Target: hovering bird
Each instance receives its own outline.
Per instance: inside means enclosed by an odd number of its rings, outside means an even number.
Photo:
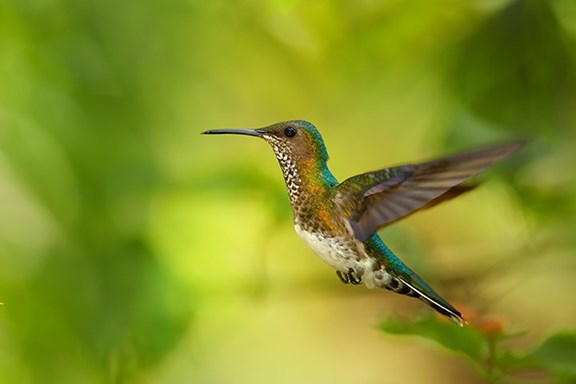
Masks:
[[[385,244],[377,234],[377,230],[422,209],[431,207],[473,189],[475,185],[462,184],[467,179],[481,172],[520,149],[525,143],[517,141],[470,151],[421,163],[401,165],[369,172],[351,177],[339,184],[327,167],[328,155],[320,133],[313,124],[302,119],[277,123],[260,129],[215,129],[201,132],[205,134],[237,134],[259,137],[271,145],[282,170],[294,216],[294,225],[297,233],[316,255],[336,270],[337,275],[344,283],[359,284],[363,282],[368,288],[378,287],[419,299],[440,313],[461,325],[467,324],[460,312],[438,294],[419,276],[401,261]]]

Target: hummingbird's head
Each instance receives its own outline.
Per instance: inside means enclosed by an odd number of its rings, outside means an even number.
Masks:
[[[301,120],[293,120],[277,123],[260,129],[218,129],[201,132],[205,134],[239,134],[259,137],[266,141],[272,147],[280,165],[288,190],[293,207],[300,206],[302,197],[307,195],[301,192],[305,189],[319,191],[328,191],[330,187],[334,187],[338,183],[326,166],[328,155],[319,131],[309,122]]]
[[[277,123],[263,128],[255,129],[218,129],[201,132],[204,134],[240,134],[259,137],[265,140],[273,149],[277,158],[281,162],[293,161],[297,163],[305,163],[309,166],[313,163],[325,163],[328,159],[328,155],[321,136],[319,132],[313,124],[303,120],[293,120]]]

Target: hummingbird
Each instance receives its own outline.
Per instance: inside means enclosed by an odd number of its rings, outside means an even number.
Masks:
[[[293,212],[295,230],[299,236],[318,257],[336,270],[336,274],[343,283],[356,285],[363,283],[369,288],[379,287],[400,294],[416,298],[461,326],[467,324],[461,313],[437,293],[418,275],[397,257],[378,235],[378,230],[417,211],[431,207],[474,189],[478,185],[464,182],[520,149],[525,142],[515,141],[461,153],[425,162],[400,165],[376,170],[351,177],[339,183],[327,166],[329,157],[320,132],[312,123],[302,120],[283,121],[260,129],[211,129],[201,134],[231,134],[246,135],[261,138],[271,146],[282,171]]]

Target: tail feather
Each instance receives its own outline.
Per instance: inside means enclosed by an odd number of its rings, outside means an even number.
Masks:
[[[461,313],[439,295],[421,278],[401,261],[382,241],[379,236],[375,235],[368,242],[364,243],[369,254],[377,258],[382,264],[383,268],[380,272],[390,278],[384,279],[375,285],[397,293],[417,298],[425,303],[441,314],[449,318],[461,326],[467,324],[466,320],[462,317]]]
[[[468,324],[466,320],[463,318],[461,313],[451,305],[437,295],[433,295],[437,298],[430,294],[426,294],[423,290],[418,288],[413,284],[409,283],[401,278],[399,280],[406,286],[410,288],[411,291],[406,293],[408,295],[417,298],[425,303],[441,314],[447,317],[456,323],[461,326]]]

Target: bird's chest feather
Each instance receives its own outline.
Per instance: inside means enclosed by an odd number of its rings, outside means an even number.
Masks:
[[[351,267],[361,276],[368,277],[372,272],[372,260],[367,257],[362,246],[338,236],[331,237],[315,232],[311,232],[303,229],[297,224],[295,224],[296,231],[300,237],[316,255],[326,263],[341,272],[347,272]]]

